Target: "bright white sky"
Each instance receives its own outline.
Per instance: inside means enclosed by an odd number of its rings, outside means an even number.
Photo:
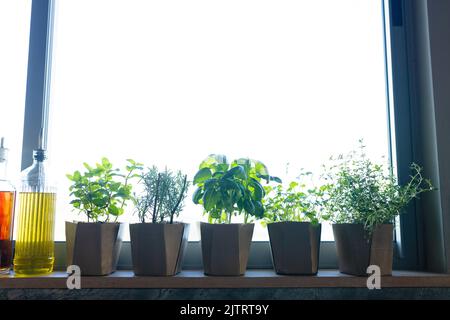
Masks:
[[[6,146],[10,149],[8,166],[10,174],[15,178],[20,169],[23,128],[27,68],[29,32],[31,7],[31,1],[25,0],[0,0],[0,116],[0,136],[5,138]]]
[[[250,157],[263,161],[272,173],[287,180],[297,175],[300,168],[315,170],[332,155],[348,151],[354,147],[359,138],[364,138],[370,154],[377,158],[387,154],[387,132],[381,1],[373,0],[316,0],[312,1],[286,0],[171,0],[157,1],[67,0],[57,2],[51,98],[50,159],[58,184],[56,240],[64,240],[64,221],[83,218],[70,211],[66,174],[82,167],[82,162],[92,163],[107,155],[116,165],[123,165],[126,158],[133,158],[146,164],[182,170],[192,178],[200,161],[210,153],[223,153],[231,159],[237,157]],[[0,67],[8,66],[7,74],[23,73],[26,68],[25,40],[10,53],[0,52]],[[23,76],[14,86],[16,91],[8,90],[9,101],[0,93],[0,110],[9,110],[11,105],[17,106],[17,119],[23,118]],[[202,209],[188,201],[181,219],[190,223],[202,219]],[[0,34],[12,26],[16,20],[4,21],[3,2],[0,2]],[[17,32],[26,33],[22,23],[5,31],[15,46]],[[267,240],[267,230],[257,226],[253,240]],[[332,240],[331,228],[325,227],[322,240]],[[199,240],[197,227],[195,223],[191,229],[191,240]],[[8,83],[10,76],[0,72],[0,84]],[[133,221],[137,218],[126,214],[121,221]],[[2,116],[0,131],[2,135],[5,121]],[[17,148],[20,140],[10,142]],[[288,162],[290,167],[288,176],[285,169]]]

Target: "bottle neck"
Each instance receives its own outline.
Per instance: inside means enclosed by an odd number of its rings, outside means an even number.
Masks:
[[[6,160],[4,161],[0,161],[0,180],[6,181],[7,179],[7,164]]]
[[[34,166],[39,165],[43,165],[44,163],[44,161],[42,160],[33,159],[33,161],[32,165]]]

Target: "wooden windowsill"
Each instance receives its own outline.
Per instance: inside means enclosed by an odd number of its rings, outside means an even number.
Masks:
[[[205,276],[201,270],[185,270],[173,277],[135,277],[132,271],[118,271],[108,276],[100,277],[101,276],[81,277],[81,288],[98,289],[159,288],[334,288],[359,288],[366,287],[367,278],[344,275],[335,270],[320,270],[317,276],[284,276],[275,274],[272,270],[248,270],[244,276],[238,277],[219,277]],[[382,277],[380,285],[384,288],[406,288],[450,287],[450,275],[407,271],[394,271],[393,276]],[[27,288],[34,289],[66,289],[67,274],[63,272],[55,272],[49,275],[34,277],[15,277],[11,275],[0,277],[0,289],[23,289]]]

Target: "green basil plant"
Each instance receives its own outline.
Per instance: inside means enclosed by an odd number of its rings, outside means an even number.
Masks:
[[[281,179],[269,175],[267,167],[262,162],[246,158],[237,159],[229,163],[224,155],[218,155],[214,154],[209,156],[199,165],[199,169],[193,179],[193,183],[197,188],[193,195],[193,203],[202,205],[210,223],[231,223],[232,216],[239,216],[243,215],[244,223],[248,223],[255,219],[260,219],[264,217],[265,210],[263,204],[263,199],[266,193],[260,182],[264,181],[267,183],[273,181],[281,183]]]

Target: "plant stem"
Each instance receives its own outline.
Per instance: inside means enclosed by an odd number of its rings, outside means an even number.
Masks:
[[[131,175],[134,170],[133,168],[132,171],[131,169],[125,179],[124,186],[127,187],[128,183],[128,181]],[[123,199],[122,201],[121,208],[122,210],[125,204],[126,200],[126,199]]]
[[[158,177],[156,186],[156,190],[155,197],[153,213],[152,220],[153,223],[156,223],[157,215],[157,211],[158,207],[157,206],[158,204],[159,188],[160,181],[161,175],[162,174],[158,173]]]
[[[187,184],[187,175],[184,176],[182,191],[181,189],[181,191],[177,202],[175,206],[171,212],[170,215],[170,224],[173,224],[173,219],[174,215],[182,200],[184,195]]]

